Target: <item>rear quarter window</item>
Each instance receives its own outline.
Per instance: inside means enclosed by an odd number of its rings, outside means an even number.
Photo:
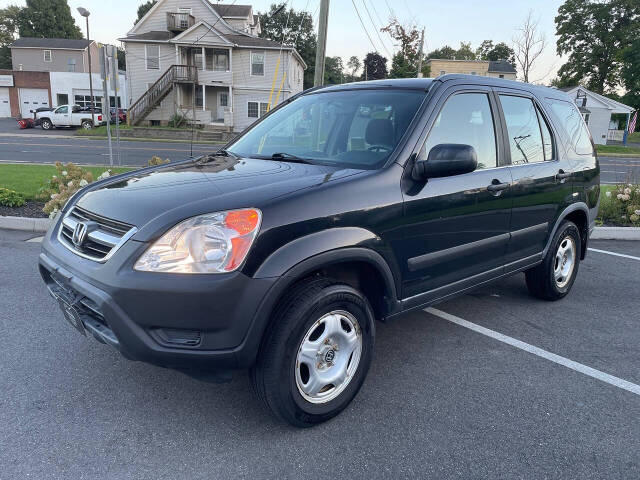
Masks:
[[[554,99],[547,99],[547,104],[549,105],[552,115],[560,128],[565,134],[570,145],[578,155],[591,155],[593,152],[593,146],[591,140],[591,136],[576,106],[571,102]]]

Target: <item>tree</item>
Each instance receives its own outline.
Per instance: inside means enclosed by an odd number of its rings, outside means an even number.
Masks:
[[[282,42],[295,48],[307,65],[304,75],[304,89],[313,86],[316,47],[317,41],[313,26],[313,21],[311,13],[306,11],[287,10],[282,7],[287,5],[283,2],[279,4],[272,4],[268,12],[259,13],[261,26],[260,37],[269,39],[278,42]]]
[[[420,42],[421,34],[415,24],[405,25],[401,24],[395,17],[390,19],[390,23],[381,29],[381,31],[389,34],[391,38],[397,42],[398,51],[394,55],[392,59],[392,66],[389,74],[390,78],[403,78],[416,77],[418,67],[420,51]]]
[[[140,5],[137,10],[137,18],[134,22],[134,25],[138,23],[146,14],[157,2],[157,0],[148,0]]]
[[[469,43],[461,42],[460,47],[455,54],[454,59],[459,60],[476,60],[476,53],[472,50],[470,41]]]
[[[624,52],[637,37],[640,11],[640,5],[637,0],[611,0],[605,1],[583,0],[567,0],[560,7],[555,20],[558,38],[557,51],[559,55],[569,54],[568,61],[559,69],[559,75],[565,82],[582,83],[589,89],[603,94],[605,90],[613,91],[619,85],[622,66],[624,62]]]
[[[118,69],[121,70],[126,70],[126,52],[124,49],[117,47],[117,51]]]
[[[514,50],[505,43],[501,42],[495,45],[492,40],[484,40],[476,50],[476,58],[480,60],[489,61],[496,61],[505,60],[516,67],[515,54]]]
[[[350,75],[351,79],[349,80],[354,81],[356,77],[356,74],[361,67],[361,63],[357,56],[351,56],[347,62],[347,66],[351,71]]]
[[[31,37],[54,38],[79,39],[84,38],[80,28],[76,25],[68,4],[66,0],[27,0],[25,7],[21,9],[18,18],[18,23],[19,35],[22,37]]]
[[[325,64],[324,79],[323,84],[337,84],[344,83],[344,69],[343,65],[342,58],[338,56],[333,57],[325,57]]]
[[[627,91],[626,97],[631,98],[640,97],[640,40],[636,34],[635,40],[622,51],[620,55],[620,59],[622,63],[621,70],[621,77],[622,83]],[[633,106],[638,106],[638,103],[632,103]]]
[[[369,52],[365,57],[363,61],[363,68],[362,79],[367,80],[382,79],[387,78],[388,74],[387,67],[387,59],[375,52]]]
[[[18,30],[18,18],[21,8],[14,5],[12,5],[0,10],[0,68],[7,69],[12,69],[12,62],[10,48],[7,46],[12,43]]]
[[[533,11],[531,10],[528,14],[523,23],[517,30],[517,32],[513,39],[515,50],[515,58],[517,63],[522,71],[524,82],[529,82],[531,68],[543,52],[546,46],[546,39],[543,33],[539,31],[539,21],[533,18]]]
[[[454,60],[457,52],[454,48],[447,45],[446,46],[434,50],[427,54],[427,59],[449,59]]]

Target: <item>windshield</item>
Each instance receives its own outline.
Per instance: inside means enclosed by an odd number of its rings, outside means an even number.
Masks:
[[[371,89],[316,93],[303,96],[270,115],[234,143],[228,150],[238,156],[256,158],[276,158],[280,160],[302,160],[318,164],[367,169],[378,168],[384,164],[401,139],[427,92],[415,90],[375,90]]]

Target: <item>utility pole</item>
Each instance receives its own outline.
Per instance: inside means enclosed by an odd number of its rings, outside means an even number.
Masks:
[[[417,78],[422,78],[422,68],[423,54],[424,34],[424,29],[423,27],[421,34],[420,46],[419,50],[418,65]]]
[[[321,0],[319,18],[319,22],[317,44],[315,63],[314,86],[319,86],[323,84],[324,76],[327,33],[329,6],[329,0]]]
[[[89,31],[89,18],[90,12],[82,7],[78,7],[77,9],[81,16],[85,17],[86,21],[87,37],[88,44],[87,49],[89,72],[90,99],[90,103],[92,118],[92,123],[95,119],[95,115],[94,98],[92,80],[92,72],[91,49],[91,43]]]
[[[109,78],[109,63],[107,50],[107,46],[103,45],[99,45],[99,56],[101,71],[101,76],[103,83],[103,102],[102,115],[106,120],[110,166],[113,166],[113,158],[112,141],[110,125],[110,105],[108,92]]]

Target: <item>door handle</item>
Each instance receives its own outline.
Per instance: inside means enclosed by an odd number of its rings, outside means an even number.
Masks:
[[[498,195],[504,190],[510,187],[510,183],[506,182],[502,184],[499,180],[495,179],[494,179],[491,184],[487,186],[487,190],[492,194],[497,196]]]
[[[570,177],[573,174],[570,172],[564,172],[564,170],[560,169],[556,176],[555,175],[556,180],[563,180]]]

